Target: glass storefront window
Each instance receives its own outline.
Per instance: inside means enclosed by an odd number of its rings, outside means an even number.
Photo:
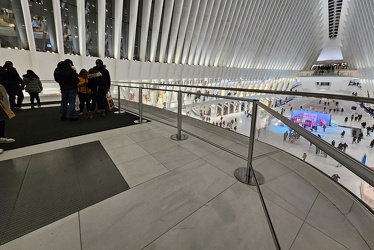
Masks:
[[[44,51],[57,52],[57,44],[56,42],[54,16],[53,9],[52,0],[36,0],[29,3],[31,18],[35,41],[37,51]]]
[[[113,49],[114,45],[114,19],[114,5],[113,0],[106,0],[106,11],[105,26],[106,24],[105,31],[105,56],[108,57],[112,58],[114,57],[114,53]]]
[[[61,0],[60,3],[63,38],[64,49],[64,53],[67,54],[80,55],[79,46],[79,35],[78,31],[77,8],[77,4],[76,0]]]
[[[86,26],[86,55],[89,56],[98,56],[97,42],[98,38],[98,15],[97,0],[86,0],[85,2]]]
[[[130,0],[124,0],[123,3],[123,7],[122,26],[121,47],[120,56],[121,54],[121,59],[128,59],[128,49],[129,29],[129,18],[130,12],[129,14],[130,8]]]
[[[25,23],[22,11],[21,4],[19,0],[0,0],[0,47],[5,48],[20,49],[24,49],[28,50],[29,47],[26,34]]]

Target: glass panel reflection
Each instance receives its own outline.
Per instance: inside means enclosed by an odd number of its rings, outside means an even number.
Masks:
[[[80,55],[79,46],[79,37],[78,28],[77,11],[76,0],[61,0],[60,3],[61,10],[62,28],[63,35],[64,51],[65,55],[66,54]]]
[[[54,18],[52,0],[36,0],[38,1],[29,2],[30,12],[31,16],[31,20],[34,33],[34,37],[36,46],[36,50],[39,51],[57,52],[57,47]]]
[[[25,24],[23,15],[20,1],[16,0],[0,0],[0,46],[3,48],[24,49],[28,50],[29,48],[25,27]]]
[[[112,58],[114,57],[114,53],[113,49],[114,45],[114,32],[113,34],[114,26],[114,5],[113,0],[106,0],[106,13],[105,26],[106,24],[105,31],[105,56],[108,57]]]
[[[120,44],[121,48],[120,53],[121,59],[128,59],[128,49],[129,29],[129,18],[130,12],[129,14],[130,8],[130,0],[124,0],[123,3],[123,10],[122,23],[122,27],[121,46]]]
[[[85,4],[86,8],[85,10],[86,16],[86,52],[87,56],[98,56],[97,44],[98,36],[98,17],[97,0],[86,0]]]

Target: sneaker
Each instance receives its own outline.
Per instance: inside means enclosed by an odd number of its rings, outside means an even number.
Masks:
[[[5,151],[3,149],[0,149],[0,154],[1,154]]]
[[[10,138],[1,137],[0,139],[0,143],[11,143],[15,141],[14,139]]]

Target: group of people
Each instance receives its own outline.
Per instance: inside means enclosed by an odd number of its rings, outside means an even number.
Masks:
[[[84,107],[86,106],[87,113],[86,118],[93,118],[95,110],[97,109],[100,116],[105,116],[106,102],[106,96],[108,91],[110,90],[111,80],[109,72],[101,59],[96,60],[96,66],[88,70],[84,69],[80,70],[78,75],[75,69],[72,60],[66,58],[66,60],[59,62],[54,72],[55,81],[59,83],[61,91],[61,98],[60,119],[63,121],[67,120],[74,121],[78,120],[75,110],[76,98],[78,94],[79,100],[79,112],[78,116],[81,117],[84,115]]]
[[[31,108],[35,108],[34,103],[36,99],[38,107],[41,107],[40,99],[39,94],[43,89],[41,82],[38,76],[31,70],[27,70],[22,79],[17,71],[13,66],[13,63],[10,61],[6,61],[2,67],[0,66],[0,134],[0,143],[11,143],[15,141],[14,139],[5,137],[5,120],[13,117],[16,115],[11,110],[17,110],[22,109],[22,104],[24,97],[23,90],[29,93],[30,96]],[[2,153],[4,149],[0,149],[0,153]]]

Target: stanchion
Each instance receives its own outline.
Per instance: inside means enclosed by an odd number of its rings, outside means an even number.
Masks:
[[[256,183],[255,176],[256,174],[257,180],[257,181],[259,185],[264,183],[264,178],[262,174],[254,170],[253,169],[252,164],[253,152],[255,133],[256,126],[257,110],[257,101],[253,101],[252,111],[251,122],[250,135],[249,144],[248,155],[247,168],[243,167],[242,168],[238,168],[234,171],[234,175],[237,179],[243,183],[254,186],[256,186]]]
[[[118,111],[113,112],[116,114],[120,114],[125,113],[125,112],[126,111],[121,109],[120,98],[120,85],[116,86],[118,87],[117,93],[117,97],[118,105],[117,104],[118,108]]]
[[[139,103],[139,119],[134,121],[134,123],[140,124],[138,123],[144,123],[148,121],[143,119],[142,118],[142,87],[139,87],[139,97],[138,95]]]
[[[179,141],[188,139],[188,136],[185,134],[183,134],[181,133],[182,129],[182,92],[180,91],[178,91],[178,106],[177,129],[177,134],[172,135],[170,138],[173,140],[177,140]]]

